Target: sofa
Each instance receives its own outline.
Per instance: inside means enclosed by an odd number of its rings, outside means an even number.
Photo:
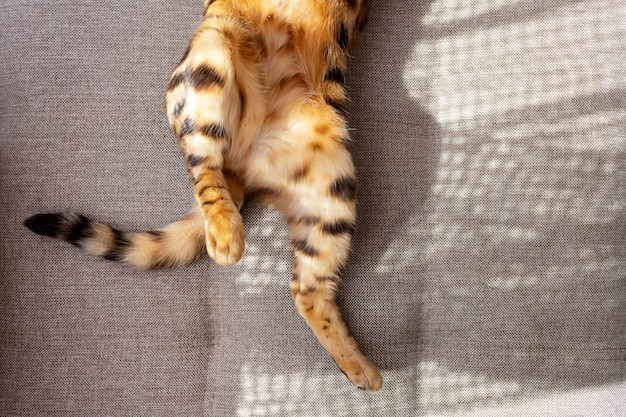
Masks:
[[[378,394],[358,391],[343,377],[293,307],[288,290],[292,258],[286,224],[273,210],[251,202],[243,210],[248,241],[243,261],[233,267],[220,267],[207,257],[183,268],[143,272],[87,255],[68,244],[32,234],[21,223],[36,212],[76,211],[124,230],[156,229],[184,215],[194,202],[184,162],[167,124],[163,103],[166,82],[201,18],[202,3],[190,0],[149,2],[6,0],[0,4],[0,416],[10,416],[604,416],[626,415],[626,42],[626,5],[618,0],[524,2],[515,0],[374,1],[366,27],[352,56],[347,80],[353,155],[358,174],[358,222],[351,258],[342,276],[338,302],[350,328],[366,355],[381,368],[386,383]]]

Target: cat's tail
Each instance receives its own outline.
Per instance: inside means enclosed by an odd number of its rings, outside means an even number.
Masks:
[[[205,230],[201,212],[195,209],[181,219],[161,229],[145,232],[124,232],[74,213],[55,213],[37,214],[27,219],[23,224],[35,233],[56,238],[70,243],[94,255],[100,256],[108,260],[119,261],[132,266],[144,269],[154,269],[172,267],[187,264],[205,254]]]

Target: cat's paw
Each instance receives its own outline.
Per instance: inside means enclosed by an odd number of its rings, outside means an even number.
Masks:
[[[349,362],[341,369],[349,380],[356,386],[361,389],[372,392],[380,390],[382,386],[383,382],[382,376],[376,367],[366,358],[363,356],[359,355]]]
[[[241,259],[245,248],[245,232],[241,216],[238,211],[230,211],[220,213],[211,217],[208,221],[205,221],[206,241],[207,253],[219,264],[225,266],[233,265]]]

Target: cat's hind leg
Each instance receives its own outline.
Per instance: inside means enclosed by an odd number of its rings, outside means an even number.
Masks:
[[[370,391],[378,391],[382,385],[382,378],[377,368],[364,356],[348,329],[335,301],[339,275],[349,256],[351,240],[356,224],[356,182],[353,164],[346,142],[347,132],[341,123],[328,112],[333,110],[312,108],[305,110],[299,122],[291,124],[291,130],[285,129],[283,138],[290,142],[289,136],[294,134],[292,143],[295,150],[287,162],[283,162],[277,170],[284,172],[283,185],[273,203],[288,221],[290,229],[290,236],[295,256],[293,274],[290,290],[297,311],[304,319],[320,342],[351,382],[360,388]],[[318,111],[327,113],[307,120],[307,115]],[[281,150],[282,155],[289,151]]]
[[[171,75],[167,88],[166,107],[170,124],[185,156],[197,203],[205,220],[206,245],[209,255],[220,265],[232,265],[241,259],[245,244],[245,234],[241,216],[230,192],[225,174],[225,156],[233,145],[243,109],[242,92],[236,79],[236,64],[233,60],[232,39],[237,29],[231,21],[218,16],[204,20],[181,62]]]
[[[300,217],[294,217],[289,220],[292,243],[295,255],[293,278],[290,287],[291,294],[298,313],[303,317],[318,339],[350,381],[360,388],[370,391],[377,391],[382,386],[382,378],[378,370],[363,354],[349,331],[335,302],[335,296],[339,279],[339,273],[349,254],[351,235],[354,230],[354,177],[339,177],[324,184],[325,190],[315,196],[316,203],[308,205]]]

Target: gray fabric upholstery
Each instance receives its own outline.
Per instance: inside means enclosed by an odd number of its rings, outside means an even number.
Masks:
[[[332,416],[400,416],[625,415],[626,208],[626,7],[622,1],[374,1],[367,28],[354,54],[349,77],[355,160],[360,177],[358,226],[353,255],[343,277],[339,301],[352,331],[370,358],[382,368],[386,386],[376,395],[355,390],[341,375],[293,309],[288,292],[291,256],[284,222],[272,211],[252,204],[246,208],[247,246],[244,260],[234,267],[222,268],[206,259],[183,269],[141,272],[82,254],[69,245],[27,233],[20,222],[35,212],[73,210],[126,229],[156,228],[182,216],[193,201],[183,161],[168,128],[162,106],[164,85],[200,18],[200,1],[98,2],[4,0],[0,10],[0,415],[81,415]]]

